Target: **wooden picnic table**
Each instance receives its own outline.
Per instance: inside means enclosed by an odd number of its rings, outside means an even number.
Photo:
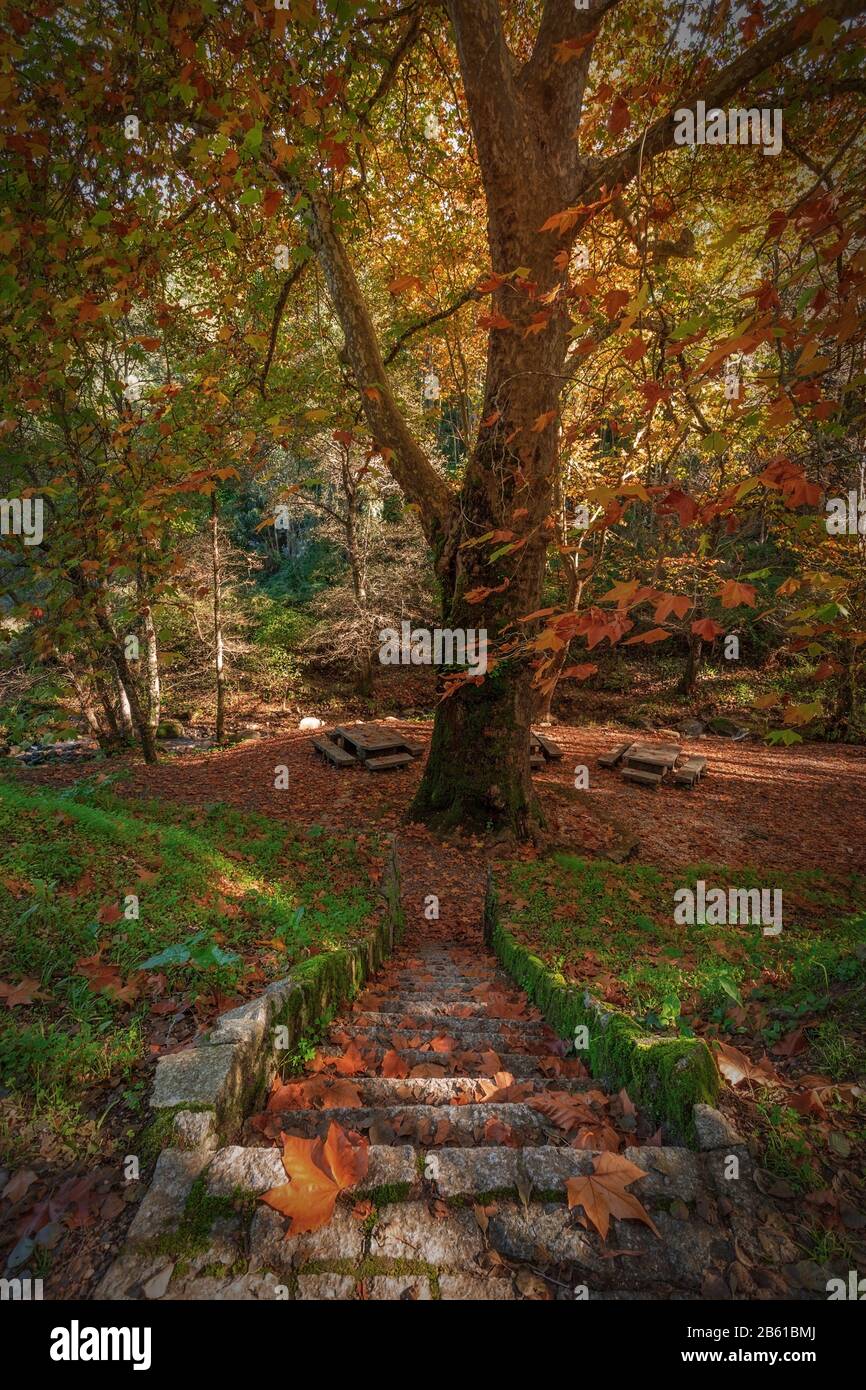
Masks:
[[[662,774],[674,768],[682,751],[681,747],[673,745],[649,744],[633,743],[622,756],[624,765],[658,772]]]
[[[373,723],[366,723],[350,726],[337,726],[330,736],[343,747],[347,747],[362,761],[371,756],[378,756],[401,751],[409,752],[410,749],[405,737]]]

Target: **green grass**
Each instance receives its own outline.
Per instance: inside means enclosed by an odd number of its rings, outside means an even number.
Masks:
[[[365,934],[379,906],[369,869],[380,865],[382,849],[375,837],[339,838],[314,827],[292,827],[216,804],[197,809],[153,801],[122,800],[90,779],[63,793],[33,792],[0,780],[0,980],[7,988],[27,979],[38,983],[36,998],[11,1008],[0,999],[0,1080],[30,1116],[51,1115],[53,1128],[73,1126],[76,1103],[84,1103],[88,1088],[128,1078],[127,1106],[140,1109],[141,1095],[133,1083],[136,1070],[147,1057],[153,997],[203,1004],[223,996],[253,994],[312,954],[337,949]],[[165,964],[142,970],[145,960],[193,941],[193,960]],[[114,968],[108,989],[88,977],[86,961],[99,953],[100,963]],[[13,1148],[16,1136],[0,1134]],[[115,984],[130,992],[117,998]]]
[[[741,1013],[751,1008],[767,1046],[777,1040],[803,1017],[828,1011],[834,994],[866,978],[864,959],[866,880],[854,875],[834,881],[820,869],[769,874],[702,864],[677,872],[633,864],[619,865],[558,854],[547,860],[511,864],[498,881],[502,926],[569,981],[584,983],[598,996],[628,1011],[651,1028],[737,1033]],[[781,888],[783,895],[783,931],[777,938],[764,937],[760,926],[678,925],[674,920],[674,891],[681,886],[693,887],[699,878],[710,886]]]

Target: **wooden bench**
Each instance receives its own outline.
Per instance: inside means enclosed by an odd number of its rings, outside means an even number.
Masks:
[[[609,752],[601,755],[597,758],[597,763],[601,766],[607,768],[612,768],[616,766],[627,751],[632,747],[632,743],[624,743],[617,746]]]
[[[397,752],[390,754],[374,757],[369,757],[364,760],[364,766],[371,771],[381,771],[403,767],[413,762],[413,755],[408,752]]]
[[[544,767],[546,761],[543,755],[530,755],[530,765],[531,771],[535,771]]]
[[[540,749],[545,758],[555,761],[561,760],[564,755],[563,750],[548,737],[533,730],[531,733],[531,737]]]
[[[706,769],[708,759],[698,756],[694,756],[687,759],[674,769],[673,775],[675,784],[693,788],[696,782],[700,780]]]
[[[662,774],[635,768],[627,767],[622,770],[622,776],[626,780],[650,787],[656,789],[662,780]]]
[[[322,736],[311,740],[315,750],[336,766],[340,767],[357,765],[357,759],[351,754],[334,742],[330,737]]]

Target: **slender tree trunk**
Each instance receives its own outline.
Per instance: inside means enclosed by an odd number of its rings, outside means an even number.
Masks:
[[[122,737],[127,743],[132,744],[135,740],[135,731],[131,707],[128,692],[118,670],[115,665],[113,672],[115,687],[117,696],[118,714],[118,722]]]
[[[702,656],[703,641],[701,637],[693,633],[689,636],[689,645],[686,665],[676,691],[683,696],[691,696],[696,688]]]
[[[103,712],[106,727],[112,744],[118,747],[121,742],[121,732],[117,719],[108,684],[103,676],[96,672],[92,672],[92,678]]]
[[[149,764],[156,764],[158,760],[153,733],[140,699],[135,677],[128,660],[123,642],[116,632],[102,604],[96,604],[93,611],[94,618],[105,642],[105,647],[113,666],[118,686],[122,720],[126,711],[139,740],[145,761]]]
[[[343,474],[347,506],[345,521],[346,548],[355,600],[361,622],[361,628],[365,635],[356,656],[354,685],[355,693],[368,699],[373,693],[373,667],[371,654],[366,638],[367,590],[365,559],[361,552],[358,537],[358,501],[357,492],[351,480],[348,465],[348,451],[345,451]]]
[[[104,752],[112,751],[110,735],[100,720],[95,704],[83,678],[76,668],[72,656],[61,661],[78,700],[81,711],[92,736]]]
[[[152,610],[149,605],[144,608],[143,619],[146,653],[147,687],[146,686],[148,720],[151,730],[155,733],[160,721],[161,711],[161,689],[157,640]]]
[[[213,625],[214,633],[214,655],[216,686],[215,740],[220,744],[224,738],[225,704],[224,648],[221,615],[221,573],[218,528],[218,507],[215,489],[211,494],[211,536]]]

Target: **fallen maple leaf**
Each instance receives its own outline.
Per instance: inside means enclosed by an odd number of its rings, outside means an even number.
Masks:
[[[747,1080],[763,1085],[780,1085],[785,1084],[766,1057],[758,1063],[753,1063],[743,1052],[718,1040],[716,1045],[718,1049],[717,1064],[722,1074],[734,1087]]]
[[[367,1069],[366,1062],[355,1043],[350,1043],[344,1054],[334,1059],[333,1065],[337,1072],[345,1076],[354,1075]]]
[[[582,1097],[569,1092],[549,1091],[528,1101],[532,1107],[548,1117],[560,1128],[567,1131],[582,1123],[593,1125],[597,1124],[597,1118],[584,1103]]]
[[[381,1075],[386,1078],[397,1078],[401,1079],[407,1077],[409,1073],[409,1066],[400,1053],[392,1049],[384,1054],[381,1065]]]
[[[660,1239],[660,1233],[650,1217],[635,1195],[624,1190],[633,1182],[647,1175],[644,1171],[619,1154],[606,1152],[594,1159],[592,1175],[569,1179],[566,1184],[569,1208],[582,1206],[588,1218],[597,1229],[603,1240],[607,1238],[610,1218],[639,1220],[650,1227]]]
[[[319,1138],[308,1140],[282,1133],[283,1150],[282,1159],[289,1181],[265,1192],[260,1200],[290,1219],[286,1237],[318,1229],[331,1219],[338,1194],[358,1184],[367,1175],[369,1142],[354,1131],[345,1131],[333,1121],[324,1142]]]
[[[15,984],[0,982],[0,997],[5,998],[7,1008],[30,1004],[35,999],[45,999],[49,997],[45,992],[40,989],[40,979],[33,977],[26,977]]]
[[[19,1201],[27,1192],[32,1183],[37,1180],[37,1173],[31,1169],[21,1169],[12,1176],[3,1189],[1,1196],[12,1203]]]

